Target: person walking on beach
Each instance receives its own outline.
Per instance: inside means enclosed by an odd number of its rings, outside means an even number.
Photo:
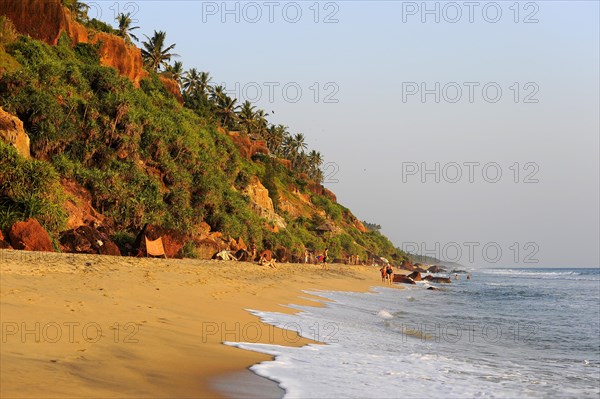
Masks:
[[[328,255],[328,248],[326,248],[324,252],[322,262],[322,267],[323,269],[327,269]]]
[[[387,275],[388,281],[388,283],[391,287],[393,280],[393,269],[392,265],[388,263],[385,267],[385,270]]]
[[[387,267],[383,266],[380,269],[381,276],[382,282],[384,284],[387,277],[386,268]]]

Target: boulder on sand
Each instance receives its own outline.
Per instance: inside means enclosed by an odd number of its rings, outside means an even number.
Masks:
[[[9,242],[5,241],[5,239],[1,230],[0,231],[0,249],[12,249],[12,247]]]
[[[144,236],[148,237],[149,240],[157,240],[158,238],[162,238],[163,245],[167,258],[182,258],[181,250],[188,240],[183,234],[177,232],[177,231],[150,224],[146,224],[138,235],[134,244],[134,249],[133,254],[136,256],[146,256],[146,249]]]
[[[272,251],[267,249],[268,250],[263,250],[259,255],[260,258],[264,258],[267,261],[269,261],[273,259],[273,255]]]
[[[235,251],[235,256],[238,261],[246,262],[250,261],[250,259],[251,255],[246,250],[242,249],[241,249],[236,252]]]
[[[96,254],[118,256],[122,256],[118,247],[109,237],[109,233],[105,228],[101,226],[97,228],[93,225],[91,226],[80,226],[75,229],[69,230],[61,233],[59,239],[61,248],[64,252],[75,253]]]
[[[55,252],[50,237],[46,231],[37,220],[31,218],[21,222],[16,222],[10,229],[8,234],[11,246],[15,249],[33,251],[38,251]]]

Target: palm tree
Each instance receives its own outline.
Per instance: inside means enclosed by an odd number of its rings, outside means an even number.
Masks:
[[[204,97],[208,92],[209,94],[210,88],[211,88],[210,83],[212,79],[209,73],[207,72],[201,72],[200,74],[199,83],[199,87],[200,95]]]
[[[267,145],[269,149],[270,153],[277,155],[282,155],[282,145],[286,136],[289,136],[286,126],[280,124],[276,126],[272,125],[267,129],[266,136]]]
[[[301,173],[305,173],[309,172],[309,162],[308,157],[304,151],[301,151],[296,158],[295,163],[294,161],[293,166],[297,172]]]
[[[314,180],[318,181],[319,176],[323,176],[322,175],[320,168],[323,162],[323,158],[320,152],[313,150],[308,154],[309,172],[309,177]]]
[[[118,23],[118,35],[124,38],[127,43],[132,43],[132,38],[137,42],[139,41],[138,37],[134,35],[134,34],[130,32],[141,27],[137,26],[131,26],[133,22],[131,18],[131,13],[123,14],[125,13],[120,13],[115,19]]]
[[[183,63],[179,61],[175,61],[173,65],[168,65],[166,69],[166,71],[171,78],[177,82],[180,86],[182,85],[183,67]]]
[[[268,128],[267,115],[264,110],[260,109],[256,112],[255,116],[256,128],[256,133],[258,137],[258,138],[263,139],[266,137]]]
[[[75,16],[76,20],[83,22],[88,21],[88,14],[89,6],[81,1],[75,0],[63,0],[63,5],[67,7]]]
[[[195,92],[199,86],[199,81],[200,77],[196,68],[192,68],[187,71],[184,75],[182,79],[183,83],[183,87],[186,93],[190,94]]]
[[[237,117],[236,111],[240,106],[236,105],[237,99],[224,95],[217,104],[218,108],[217,112],[221,117],[221,122],[223,127],[229,129],[234,121],[236,121]]]
[[[223,100],[223,99],[226,95],[224,86],[220,85],[219,85],[215,87],[214,87],[211,92],[210,98],[216,106],[219,102]]]
[[[297,133],[299,134],[294,135],[292,139],[291,156],[292,154],[292,164],[295,168],[302,156],[304,154],[304,150],[307,149],[307,145],[305,141],[305,136],[301,133]]]
[[[257,122],[256,117],[256,112],[254,111],[255,107],[249,101],[245,101],[242,105],[240,111],[238,115],[240,122],[245,128],[248,135],[252,138],[252,133]]]
[[[162,67],[166,67],[171,58],[179,55],[174,53],[170,53],[175,47],[177,45],[173,44],[165,46],[166,31],[155,31],[152,39],[145,35],[149,42],[142,42],[144,48],[141,50],[145,65],[153,71],[156,72]]]

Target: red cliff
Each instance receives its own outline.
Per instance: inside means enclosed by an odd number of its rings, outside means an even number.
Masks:
[[[123,38],[102,32],[94,32],[89,35],[89,41],[92,43],[102,43],[100,50],[100,61],[103,65],[112,67],[118,70],[119,74],[128,78],[137,86],[142,78],[146,77],[147,73],[143,67],[143,60],[141,54],[141,50],[134,46],[127,44]]]
[[[117,69],[121,75],[127,77],[137,85],[146,74],[143,68],[143,62],[140,49],[125,42],[123,38],[102,32],[90,32],[81,24],[74,21],[69,10],[62,6],[61,0],[0,0],[0,15],[4,15],[11,19],[17,31],[22,34],[28,35],[35,39],[41,40],[51,45],[56,45],[62,33],[66,33],[74,43],[96,43],[101,42],[100,56],[102,64]]]

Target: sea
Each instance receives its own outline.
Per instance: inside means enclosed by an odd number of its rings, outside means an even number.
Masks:
[[[600,268],[532,269],[470,269],[471,280],[462,274],[450,284],[432,284],[422,281],[414,285],[403,285],[404,289],[378,287],[367,293],[341,292],[308,292],[326,299],[323,307],[289,305],[299,312],[294,314],[249,310],[266,323],[299,333],[303,336],[324,343],[295,347],[232,341],[225,344],[272,355],[274,360],[251,366],[252,372],[276,382],[285,391],[284,398],[600,398]],[[441,290],[427,290],[432,285]]]

